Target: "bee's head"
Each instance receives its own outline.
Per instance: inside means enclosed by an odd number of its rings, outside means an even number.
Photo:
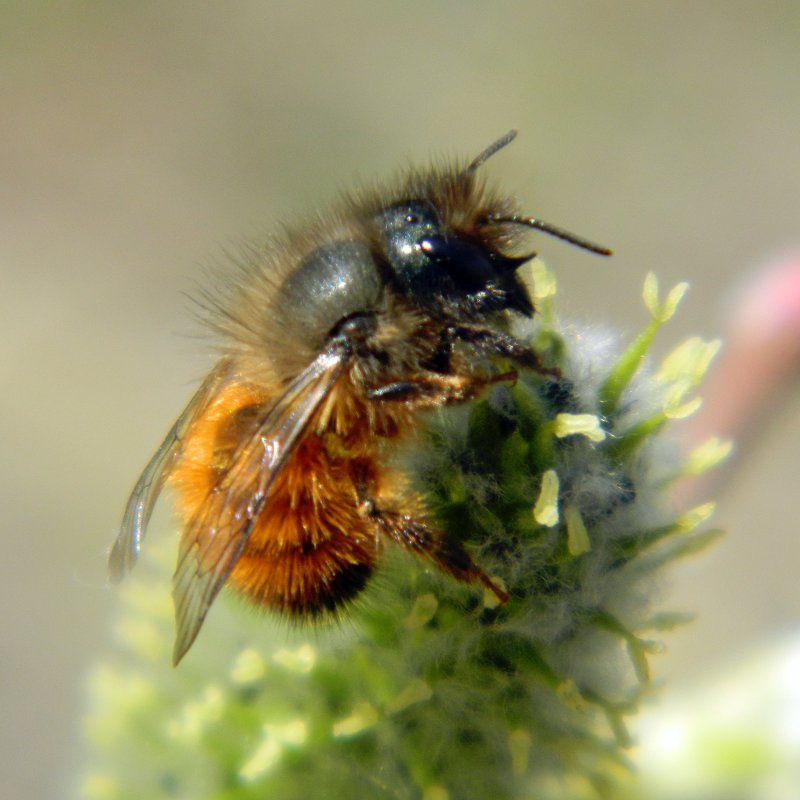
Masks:
[[[418,305],[431,308],[446,308],[458,314],[476,316],[504,310],[513,310],[531,317],[534,309],[528,290],[517,274],[518,268],[535,256],[535,252],[520,256],[509,255],[499,248],[516,240],[522,228],[538,230],[600,255],[611,255],[609,249],[542,220],[512,212],[510,203],[487,195],[474,174],[490,157],[514,140],[517,132],[513,130],[488,146],[463,169],[418,176],[407,185],[412,188],[406,199],[383,206],[372,221],[377,224],[379,242],[397,287]]]
[[[515,271],[532,256],[515,257],[502,254],[486,239],[470,236],[450,228],[440,217],[435,207],[423,200],[413,199],[389,206],[380,212],[378,223],[383,251],[396,285],[415,303],[424,307],[457,309],[471,316],[510,309],[531,317],[534,308],[528,292]]]

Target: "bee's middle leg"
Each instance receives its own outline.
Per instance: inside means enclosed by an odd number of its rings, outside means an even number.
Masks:
[[[432,372],[423,372],[402,381],[396,381],[367,389],[367,395],[370,400],[383,400],[407,402],[417,407],[431,407],[467,401],[477,396],[486,386],[501,382],[516,381],[517,373],[514,369],[500,374],[485,376],[475,375],[443,374]]]

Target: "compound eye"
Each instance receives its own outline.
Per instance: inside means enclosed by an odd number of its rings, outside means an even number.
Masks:
[[[380,232],[386,255],[395,273],[402,283],[408,287],[417,280],[419,273],[428,270],[430,260],[422,248],[422,243],[436,237],[439,226],[435,213],[419,201],[411,201],[389,207],[383,211],[379,219]]]
[[[442,236],[430,236],[422,239],[417,242],[417,246],[433,263],[441,262],[448,259],[448,241]]]
[[[458,292],[470,292],[485,288],[497,275],[491,256],[484,249],[472,242],[455,236],[448,238],[441,236],[432,236],[419,242],[419,247],[428,257],[437,270],[444,272]]]

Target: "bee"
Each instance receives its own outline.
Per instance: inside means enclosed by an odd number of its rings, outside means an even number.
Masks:
[[[504,604],[508,594],[472,558],[453,531],[439,530],[391,455],[421,429],[424,410],[472,401],[493,384],[515,380],[520,368],[548,372],[532,348],[509,333],[513,316],[532,317],[535,305],[517,270],[536,254],[520,250],[525,231],[540,230],[592,252],[608,256],[610,250],[519,211],[511,199],[488,187],[478,174],[480,166],[517,136],[512,130],[465,164],[411,171],[390,187],[347,196],[329,214],[288,232],[252,264],[240,268],[226,297],[206,297],[210,324],[222,337],[221,357],[167,434],[133,489],[108,560],[111,578],[118,582],[135,564],[156,501],[165,484],[173,490],[181,528],[178,558],[173,580],[176,627],[173,661],[176,665],[191,647],[221,587],[228,586],[258,606],[304,620],[337,613],[363,590],[377,566],[383,543],[391,541],[460,581],[484,586]]]

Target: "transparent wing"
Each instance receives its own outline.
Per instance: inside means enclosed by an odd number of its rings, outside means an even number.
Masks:
[[[136,562],[152,511],[181,447],[183,438],[190,426],[206,406],[228,373],[229,365],[226,361],[222,363],[207,377],[176,421],[140,476],[128,500],[119,533],[110,551],[108,565],[111,582],[119,582],[132,568]]]
[[[237,449],[226,472],[183,532],[173,584],[177,629],[172,662],[177,664],[195,640],[209,608],[242,552],[275,478],[303,436],[314,413],[329,393],[345,362],[345,350],[332,348],[319,356],[289,386],[277,402],[266,411],[255,433]]]

